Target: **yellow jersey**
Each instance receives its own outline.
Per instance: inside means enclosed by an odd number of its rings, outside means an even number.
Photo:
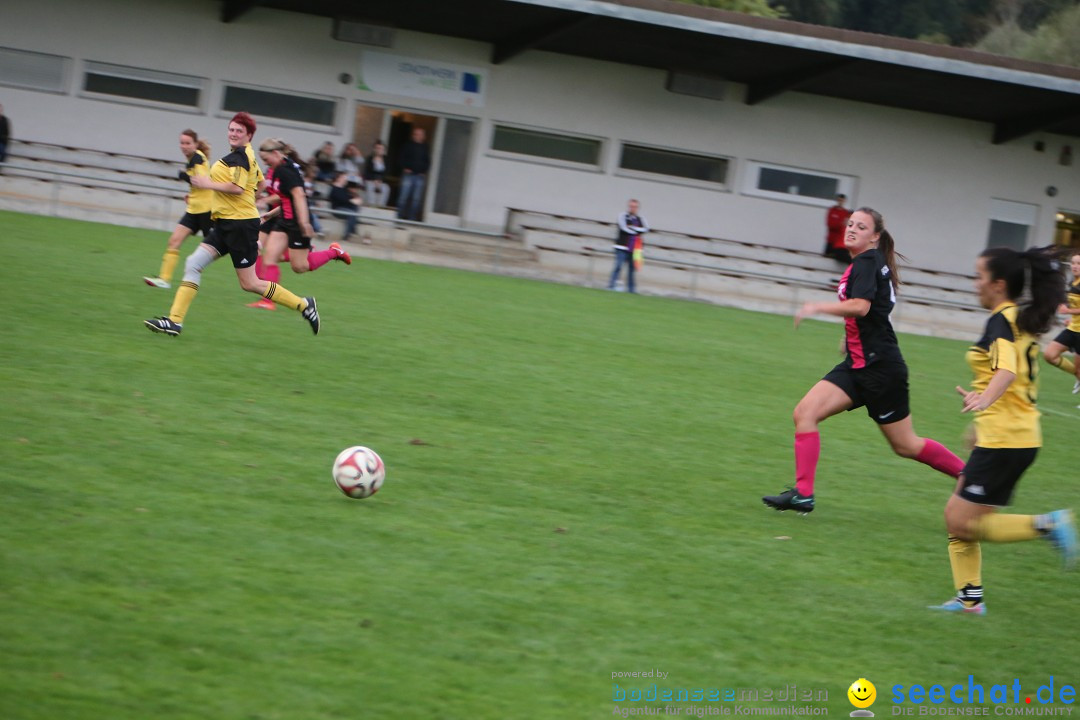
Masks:
[[[1074,280],[1074,283],[1068,287],[1066,304],[1069,309],[1075,309],[1080,308],[1080,280]],[[1067,329],[1074,332],[1080,332],[1080,315],[1072,314],[1067,325]]]
[[[205,188],[198,188],[191,186],[188,192],[187,206],[186,211],[193,215],[206,213],[211,211],[211,200],[213,191]],[[210,166],[205,154],[197,149],[186,164],[185,172],[189,178],[198,176],[205,177],[210,177]]]
[[[213,219],[245,220],[250,219],[258,219],[259,213],[255,204],[256,189],[263,176],[261,170],[255,160],[250,144],[242,148],[235,149],[220,159],[211,167],[210,176],[212,181],[233,184],[243,189],[240,194],[235,194],[213,191],[211,211]]]
[[[1014,373],[1015,378],[1003,395],[987,409],[975,415],[976,446],[984,448],[1036,448],[1042,445],[1040,414],[1036,406],[1039,368],[1038,358],[1040,350],[1037,337],[1020,331],[1017,324],[1019,310],[1015,303],[1005,302],[994,309],[986,324],[983,337],[966,352],[966,359],[974,374],[972,389],[982,393],[997,370],[1004,369]]]

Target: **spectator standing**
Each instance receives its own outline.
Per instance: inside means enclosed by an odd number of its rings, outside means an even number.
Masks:
[[[639,215],[640,205],[637,199],[631,199],[628,203],[628,209],[619,215],[618,222],[618,234],[614,244],[615,260],[615,265],[609,280],[608,289],[614,290],[618,281],[621,270],[624,264],[627,268],[627,290],[631,293],[636,293],[635,278],[635,272],[640,263],[640,253],[643,243],[643,235],[650,230],[647,221]],[[635,252],[639,254],[635,259]]]
[[[380,139],[374,143],[371,155],[365,160],[363,176],[366,202],[370,206],[387,206],[391,189],[384,179],[387,170],[386,159],[386,146]]]
[[[847,265],[851,260],[850,254],[844,243],[844,234],[851,211],[845,207],[847,198],[845,194],[841,193],[836,195],[836,204],[827,210],[826,221],[827,232],[825,248],[823,254]]]
[[[11,124],[9,119],[4,114],[2,105],[0,105],[0,163],[5,163],[7,156],[7,150],[10,139],[11,131]]]
[[[426,175],[430,167],[430,155],[426,139],[426,132],[421,128],[413,128],[410,139],[403,144],[398,158],[401,171],[401,187],[398,202],[398,217],[405,220],[419,220],[425,187]]]

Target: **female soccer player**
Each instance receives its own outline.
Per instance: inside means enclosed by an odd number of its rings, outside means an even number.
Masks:
[[[186,211],[169,238],[158,276],[146,276],[142,279],[147,284],[155,287],[169,289],[171,278],[179,257],[179,249],[184,239],[190,235],[202,232],[204,239],[208,235],[211,225],[211,191],[192,186],[187,195]],[[187,160],[185,168],[179,175],[180,179],[190,184],[192,177],[204,177],[209,175],[209,144],[199,138],[195,130],[187,129],[180,134],[180,148]]]
[[[274,138],[263,141],[259,149],[260,157],[269,169],[267,177],[267,188],[277,199],[277,205],[268,215],[273,215],[267,236],[262,246],[260,278],[277,283],[280,279],[279,259],[287,247],[290,266],[295,273],[303,273],[317,269],[331,260],[338,260],[351,265],[351,258],[338,243],[333,243],[325,250],[311,252],[311,237],[315,234],[311,223],[302,173],[295,161],[295,151],[282,140]],[[273,310],[276,305],[263,297],[250,306]]]
[[[1080,253],[1073,253],[1070,258],[1070,267],[1074,282],[1068,288],[1066,303],[1061,305],[1057,311],[1069,315],[1069,320],[1065,329],[1054,338],[1045,349],[1044,356],[1048,363],[1065,371],[1076,377],[1073,389],[1074,394],[1080,392],[1080,369],[1076,365],[1076,357],[1080,350]],[[1070,359],[1063,356],[1064,351],[1071,351],[1074,357]]]
[[[228,124],[228,141],[232,151],[213,164],[209,177],[193,177],[192,186],[212,190],[212,205],[213,231],[186,260],[184,277],[176,293],[169,315],[146,320],[145,325],[152,331],[177,337],[181,332],[185,316],[198,291],[202,270],[227,252],[231,257],[241,288],[300,312],[316,335],[320,330],[320,321],[314,297],[301,298],[274,282],[268,282],[257,277],[255,264],[258,254],[259,213],[255,204],[256,191],[262,183],[262,174],[249,144],[257,128],[254,120],[247,112],[238,112]]]
[[[991,311],[982,336],[967,352],[966,359],[973,372],[972,389],[955,388],[963,398],[962,412],[975,412],[975,446],[945,510],[951,568],[957,596],[932,610],[986,614],[981,576],[981,541],[1012,542],[1045,537],[1062,553],[1066,569],[1075,562],[1077,540],[1072,511],[1058,510],[1042,515],[997,514],[998,508],[1008,505],[1018,480],[1034,460],[1042,442],[1037,404],[1039,335],[1049,329],[1064,294],[1063,279],[1045,249],[1033,249],[1022,253],[1006,248],[994,248],[984,251],[976,261],[975,289],[981,305]],[[1027,288],[1031,300],[1018,308],[1018,300]]]
[[[843,241],[853,260],[838,285],[838,302],[804,304],[794,317],[795,328],[805,318],[819,313],[844,317],[846,358],[808,391],[794,410],[796,486],[782,493],[761,498],[765,504],[778,510],[793,510],[806,514],[814,509],[814,481],[820,453],[819,423],[843,411],[865,406],[896,453],[902,457],[912,458],[954,478],[958,477],[963,467],[963,461],[935,440],[916,436],[910,416],[907,369],[889,319],[899,281],[894,241],[878,211],[864,207],[853,212],[848,221]]]

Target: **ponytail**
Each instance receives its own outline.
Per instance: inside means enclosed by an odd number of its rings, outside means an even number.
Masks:
[[[991,280],[1005,280],[1007,297],[1021,308],[1016,322],[1021,330],[1032,335],[1041,335],[1052,327],[1058,306],[1065,301],[1065,282],[1058,263],[1054,256],[1052,247],[1034,248],[1021,252],[1008,248],[989,248],[979,256],[985,259]]]
[[[895,241],[885,226],[883,216],[877,211],[868,207],[860,207],[854,212],[862,212],[871,216],[874,222],[874,230],[879,236],[878,250],[883,254],[886,264],[890,272],[890,279],[894,291],[898,289],[901,283],[898,263],[899,259],[907,262],[907,258],[895,250]]]

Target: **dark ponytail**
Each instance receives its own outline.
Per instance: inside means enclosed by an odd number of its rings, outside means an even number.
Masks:
[[[1052,327],[1058,306],[1065,301],[1065,281],[1051,247],[1029,249],[1023,252],[1001,247],[986,249],[980,256],[984,258],[991,280],[1005,280],[1007,297],[1020,307],[1017,324],[1022,331],[1034,335],[1041,335]]]
[[[862,212],[872,216],[874,223],[874,232],[880,235],[878,249],[883,255],[890,272],[890,278],[894,291],[898,289],[901,283],[898,265],[898,260],[908,260],[903,255],[896,252],[894,239],[885,227],[883,216],[877,211],[868,207],[860,207],[854,212]]]

